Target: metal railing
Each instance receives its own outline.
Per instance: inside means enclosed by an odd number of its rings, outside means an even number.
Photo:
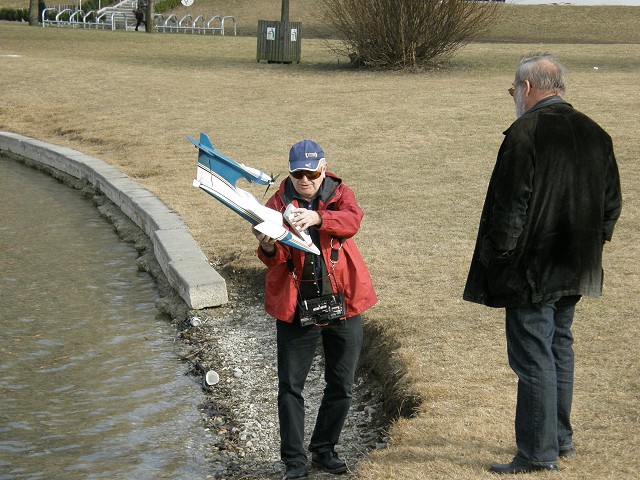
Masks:
[[[95,25],[97,28],[96,16],[97,14],[95,10],[90,10],[84,15],[82,25],[83,28],[87,28]]]
[[[113,30],[116,30],[117,19],[115,16],[117,12],[103,14],[96,18],[96,12],[92,10],[85,13],[81,10],[77,10],[73,11],[68,8],[63,9],[59,11],[56,7],[49,7],[42,10],[41,20],[43,27],[50,26],[69,26],[73,28],[79,27],[86,28],[94,26],[97,28],[105,28],[109,27]],[[57,12],[53,18],[47,12]],[[92,17],[95,20],[91,21]]]
[[[211,34],[215,34],[216,31],[220,31],[221,34],[224,35],[223,25],[222,24],[221,17],[220,15],[216,15],[210,19],[208,20],[206,28],[208,29],[213,33]],[[216,25],[217,22],[217,27]]]
[[[209,19],[206,23],[203,15],[199,15],[194,19],[189,13],[180,19],[174,14],[172,14],[165,18],[163,14],[154,14],[154,29],[159,32],[166,33],[171,33],[214,34],[218,31],[221,35],[225,35],[225,22],[229,21],[233,22],[233,34],[237,35],[236,19],[232,16],[224,16],[216,15]]]
[[[49,7],[42,10],[42,14],[41,15],[43,27],[46,25],[54,25],[59,26],[68,23],[68,19],[73,12],[70,8],[66,8],[59,10],[55,7]],[[56,12],[55,16],[50,19],[51,15],[47,15],[47,12]],[[60,18],[66,14],[67,19]]]
[[[115,30],[122,24],[123,29],[127,28],[128,17],[125,12],[108,7],[99,11],[91,10],[86,13],[80,9],[48,7],[42,10],[41,16],[42,26],[64,26],[88,28],[98,28]],[[194,19],[189,13],[180,19],[173,13],[167,17],[161,14],[154,14],[154,30],[163,33],[172,33],[213,34],[217,32],[225,36],[225,23],[232,22],[233,35],[237,35],[237,29],[235,17],[215,15],[206,22],[203,15],[199,15]],[[55,16],[51,12],[55,12]]]
[[[72,13],[69,17],[68,21],[72,28],[74,28],[79,25],[83,24],[84,12],[81,10],[76,10],[76,11]]]
[[[234,36],[238,35],[237,34],[236,23],[234,16],[223,16],[221,22],[221,31],[222,35],[224,35],[225,29],[225,21],[226,21],[230,19],[233,23],[233,28]]]
[[[117,29],[118,21],[120,18],[122,21],[123,29],[126,29],[127,23],[127,17],[125,13],[120,11],[106,11],[99,15],[96,19],[96,26],[103,25],[110,25],[112,31]]]

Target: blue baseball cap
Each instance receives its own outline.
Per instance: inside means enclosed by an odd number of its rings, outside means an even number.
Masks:
[[[303,170],[316,171],[320,165],[321,161],[325,160],[324,153],[321,147],[316,143],[310,140],[302,140],[292,146],[289,155],[289,171]]]

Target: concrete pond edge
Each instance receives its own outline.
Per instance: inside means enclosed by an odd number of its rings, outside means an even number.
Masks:
[[[227,286],[225,280],[211,265],[191,235],[186,224],[178,214],[170,209],[154,195],[121,171],[101,160],[71,149],[10,132],[0,132],[0,151],[21,157],[61,172],[77,179],[85,181],[106,197],[149,237],[152,243],[155,256],[160,267],[170,285],[185,302],[189,308],[196,310],[223,305],[228,302]]]

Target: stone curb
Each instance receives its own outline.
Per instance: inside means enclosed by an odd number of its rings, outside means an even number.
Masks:
[[[121,209],[152,241],[156,258],[169,282],[192,310],[223,305],[228,301],[226,282],[218,272],[211,267],[206,257],[192,237],[186,225],[180,216],[171,210],[149,191],[141,187],[133,180],[125,174],[101,160],[81,153],[77,151],[13,133],[0,131],[0,151],[5,151],[31,160],[63,172],[73,177],[87,181]]]

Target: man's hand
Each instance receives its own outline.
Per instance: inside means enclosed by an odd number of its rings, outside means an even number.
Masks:
[[[258,240],[263,251],[268,255],[273,255],[275,252],[275,246],[276,240],[260,232],[254,228],[252,228],[252,232]]]
[[[292,225],[296,228],[301,231],[305,231],[312,226],[320,226],[322,223],[322,219],[319,214],[315,211],[302,208],[294,208],[292,211],[293,216],[289,220]]]

